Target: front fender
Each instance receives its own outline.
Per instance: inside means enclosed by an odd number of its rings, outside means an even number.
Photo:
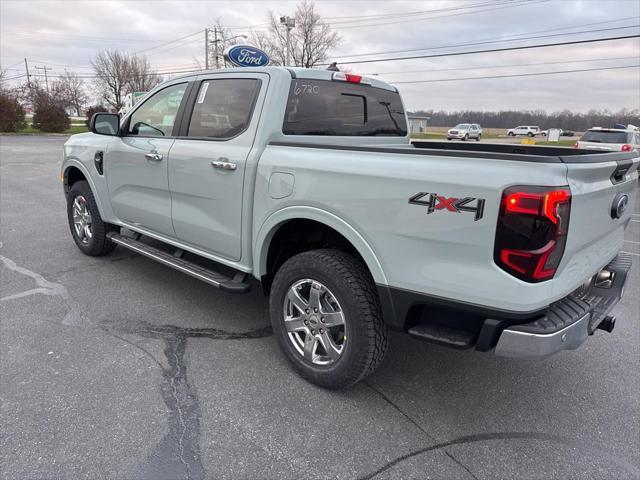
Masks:
[[[262,224],[253,243],[253,257],[255,261],[254,276],[259,279],[266,273],[267,265],[267,258],[270,244],[280,225],[290,220],[304,219],[316,221],[334,229],[342,235],[354,246],[365,262],[376,284],[389,285],[384,272],[372,248],[360,234],[347,222],[334,214],[318,208],[305,206],[286,207],[271,214]]]
[[[102,185],[97,185],[88,170],[82,162],[74,158],[68,158],[63,161],[62,169],[63,185],[67,184],[68,175],[70,168],[76,168],[81,171],[89,184],[96,202],[101,218],[105,221],[113,223],[116,218],[109,202],[103,202],[106,186],[106,182],[102,181]]]

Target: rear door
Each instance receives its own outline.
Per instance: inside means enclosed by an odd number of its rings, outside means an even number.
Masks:
[[[141,104],[123,125],[125,135],[112,139],[104,158],[105,171],[113,209],[119,219],[133,226],[138,226],[160,234],[173,236],[174,232],[171,220],[171,201],[168,185],[168,156],[174,141],[173,131],[176,118],[182,105],[188,83],[177,83],[160,90]]]
[[[253,145],[262,104],[269,78],[267,74],[243,73],[205,75],[196,83],[183,120],[180,134],[172,148],[169,166],[169,179],[173,225],[177,238],[190,245],[232,260],[239,260],[241,255],[241,233],[244,183],[247,160]]]

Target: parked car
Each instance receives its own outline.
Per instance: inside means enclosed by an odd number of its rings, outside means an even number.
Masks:
[[[447,135],[447,140],[458,139],[465,141],[474,137],[477,141],[481,140],[482,130],[479,124],[472,124],[464,123],[456,125],[454,128],[448,130]]]
[[[582,149],[610,151],[619,151],[626,152],[635,150],[640,151],[640,132],[636,129],[632,128],[618,129],[610,129],[597,127],[591,129],[584,133],[580,139],[575,143],[574,147]]]
[[[514,136],[525,135],[531,137],[535,137],[540,132],[540,128],[537,126],[519,126],[514,128],[507,131],[507,136]]]
[[[562,129],[560,135],[563,136],[568,137],[572,137],[576,135],[576,134],[574,131],[570,130],[566,130]]]
[[[637,198],[638,153],[608,153],[569,149],[559,155],[558,150],[535,146],[467,143],[450,148],[448,142],[411,142],[402,100],[396,88],[378,80],[340,72],[280,67],[246,68],[199,72],[170,80],[157,87],[124,116],[99,112],[91,119],[89,132],[72,136],[65,144],[61,172],[71,236],[82,253],[92,256],[107,255],[118,245],[231,293],[247,293],[254,277],[269,298],[269,313],[274,336],[293,368],[310,381],[327,388],[344,388],[366,377],[381,363],[388,345],[387,328],[424,341],[520,358],[540,358],[580,345],[598,329],[612,331],[616,320],[608,313],[620,299],[632,258],[619,250]],[[121,314],[121,305],[111,312],[109,302],[101,306],[104,316]],[[235,332],[247,332],[240,314]],[[126,272],[125,262],[111,265]]]

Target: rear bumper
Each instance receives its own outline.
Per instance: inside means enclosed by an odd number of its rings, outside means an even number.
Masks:
[[[516,312],[500,310],[491,310],[484,307],[452,301],[415,292],[377,285],[384,319],[390,328],[408,333],[418,339],[455,348],[472,348],[485,352],[494,350],[497,355],[518,358],[543,358],[562,350],[576,349],[599,328],[610,331],[616,321],[608,314],[622,297],[627,276],[632,263],[630,255],[619,253],[610,263],[579,288],[564,298],[540,310],[529,312]]]
[[[531,322],[517,325],[504,329],[497,342],[495,349],[496,355],[518,358],[543,358],[563,350],[576,349],[605,322],[606,329],[610,331],[613,327],[615,319],[607,315],[622,297],[627,275],[632,263],[630,255],[621,253],[601,271],[591,279],[589,284],[582,287],[563,299],[551,305],[545,315]]]

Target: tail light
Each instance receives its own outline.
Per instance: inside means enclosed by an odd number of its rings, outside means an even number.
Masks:
[[[579,143],[580,142],[576,141],[573,146],[573,148],[577,148],[575,149],[579,148]]]
[[[621,151],[624,152],[630,152],[633,150],[633,146],[630,144],[624,144],[623,146],[622,144]]]
[[[522,280],[533,283],[547,280],[553,277],[562,258],[566,242],[570,212],[571,193],[568,187],[557,188],[530,186],[517,186],[506,189],[502,196],[494,249],[494,261],[502,269]]]

